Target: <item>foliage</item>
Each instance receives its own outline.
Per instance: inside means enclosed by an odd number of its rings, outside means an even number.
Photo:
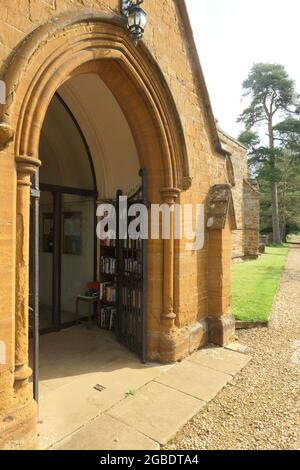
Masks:
[[[257,63],[253,65],[247,79],[243,83],[244,92],[243,96],[250,99],[250,103],[241,114],[238,120],[245,124],[246,130],[251,130],[257,124],[264,122],[268,123],[278,112],[285,113],[292,113],[298,111],[299,106],[298,97],[295,91],[295,82],[290,79],[284,67],[279,64]]]
[[[285,240],[288,234],[296,232],[300,230],[300,179],[299,164],[295,156],[288,151],[283,153],[277,166],[278,178],[278,192],[279,210],[282,232],[283,240]],[[272,213],[269,198],[269,178],[266,170],[263,166],[259,173],[258,178],[261,194],[261,231],[269,234],[272,230]]]
[[[262,218],[261,222],[263,231],[273,232],[274,240],[280,243],[290,229],[298,227],[300,210],[298,187],[299,182],[298,175],[300,167],[300,120],[296,117],[300,112],[299,97],[295,90],[295,83],[290,78],[282,65],[257,63],[253,65],[248,77],[243,83],[244,97],[248,99],[249,103],[239,118],[239,122],[244,122],[245,130],[240,134],[239,139],[248,149],[249,164],[253,176],[257,177],[262,196],[261,204]],[[267,131],[267,144],[257,131],[262,131],[265,127]]]
[[[286,149],[293,153],[300,163],[300,120],[292,117],[289,117],[279,123],[274,127],[275,137],[279,144],[282,149]]]
[[[237,320],[248,321],[261,321],[263,322],[268,320],[271,312],[274,299],[279,286],[281,276],[285,263],[288,251],[288,245],[280,246],[267,247],[265,254],[255,261],[249,261],[244,263],[234,264],[232,268],[232,310],[234,315]]]

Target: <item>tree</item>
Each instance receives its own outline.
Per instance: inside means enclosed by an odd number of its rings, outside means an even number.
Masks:
[[[299,164],[290,151],[285,151],[281,156],[277,163],[277,171],[280,176],[278,184],[278,191],[279,213],[281,228],[281,233],[283,242],[289,233],[299,232],[300,228],[300,179]],[[259,167],[257,177],[259,184],[261,196],[261,228],[262,232],[269,233],[272,228],[272,212],[270,202],[270,188],[269,169],[267,164],[264,164]]]
[[[253,174],[258,180],[260,188],[261,198],[261,228],[263,232],[270,232],[272,229],[272,212],[270,202],[270,182],[276,180],[278,187],[278,193],[279,215],[281,230],[281,236],[284,241],[288,234],[300,230],[300,120],[290,117],[288,117],[274,127],[274,140],[276,143],[276,167],[272,175],[267,158],[269,153],[269,149],[260,145],[260,140],[258,135],[252,131],[245,131],[240,134],[239,139],[248,149],[248,156],[251,170]]]
[[[299,161],[300,157],[300,120],[292,117],[288,117],[274,127],[275,135],[275,139],[284,150],[289,150],[294,159]]]
[[[282,235],[283,240],[286,240],[288,232],[300,229],[300,141],[300,120],[291,117],[289,117],[274,127],[275,139],[279,144],[282,150],[281,157],[279,163],[279,168],[281,172],[281,176],[279,185],[279,202],[281,223]]]
[[[255,63],[253,66],[247,78],[243,83],[244,97],[249,99],[249,106],[245,108],[237,121],[244,123],[246,130],[243,137],[251,137],[252,131],[252,143],[255,133],[251,130],[255,127],[260,129],[264,125],[267,129],[268,144],[259,148],[255,147],[255,151],[252,156],[254,162],[268,166],[269,171],[271,195],[272,217],[273,239],[275,243],[282,243],[280,226],[278,199],[278,173],[276,168],[277,158],[280,153],[275,144],[274,126],[278,123],[280,117],[287,117],[299,111],[299,98],[295,91],[295,85],[294,81],[290,79],[284,67],[278,64]]]

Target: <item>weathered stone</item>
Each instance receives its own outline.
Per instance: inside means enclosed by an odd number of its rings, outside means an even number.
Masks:
[[[29,403],[19,408],[11,410],[7,410],[5,417],[0,415],[0,449],[9,450],[17,450],[34,448],[36,444],[37,412],[37,404],[31,400]]]
[[[132,45],[120,14],[120,0],[55,0],[3,0],[1,4],[0,39],[1,46],[0,61],[1,77],[5,82],[7,90],[7,103],[0,107],[0,168],[2,179],[0,190],[0,319],[4,327],[0,333],[0,341],[4,341],[8,354],[4,372],[1,376],[1,410],[9,417],[14,402],[13,414],[22,413],[19,429],[6,426],[2,431],[0,447],[11,441],[13,446],[30,446],[35,432],[36,412],[28,379],[31,372],[28,366],[28,312],[29,216],[30,177],[38,165],[40,133],[49,102],[59,86],[72,75],[87,73],[97,73],[116,98],[128,122],[140,157],[140,166],[148,169],[149,187],[149,199],[153,202],[165,202],[171,206],[176,202],[183,204],[206,203],[211,186],[228,184],[228,159],[220,144],[186,10],[185,3],[171,0],[147,2],[148,24],[142,44],[136,48]],[[149,356],[157,361],[168,362],[180,360],[204,344],[208,336],[206,322],[208,316],[217,319],[228,313],[230,304],[230,283],[231,231],[234,227],[233,215],[226,211],[227,202],[219,201],[221,207],[222,225],[206,234],[204,249],[199,252],[187,252],[185,244],[169,240],[160,240],[149,246],[148,323]],[[212,329],[215,340],[220,343],[226,342],[233,330],[224,326]],[[25,406],[32,411],[22,415]],[[157,25],[157,18],[163,18],[161,25]]]
[[[251,356],[246,354],[222,348],[208,347],[196,353],[190,358],[187,360],[199,365],[217,370],[225,374],[229,374],[233,376],[248,364],[251,359]]]
[[[0,123],[0,150],[4,150],[9,144],[13,139],[14,135],[14,131],[8,124],[4,123]]]
[[[157,382],[165,385],[204,401],[209,401],[214,398],[219,391],[226,385],[230,378],[227,374],[217,371],[207,367],[204,367],[192,361],[185,361],[183,364],[177,365],[167,372],[156,379]]]
[[[117,419],[130,426],[134,426],[135,429],[154,440],[164,445],[175,435],[178,429],[185,423],[187,419],[191,418],[205,406],[205,402],[187,395],[164,385],[153,382],[140,389],[134,397],[129,397],[109,410],[107,414]]]
[[[111,417],[104,414],[93,421],[86,427],[71,437],[66,439],[52,449],[53,450],[109,450],[113,451],[136,450],[159,450],[160,448],[159,444],[132,428]]]
[[[250,179],[249,172],[247,154],[247,149],[240,143],[219,128],[219,134],[221,142],[224,148],[228,153],[228,172],[229,182],[232,187],[233,204],[235,213],[236,223],[236,227],[232,235],[232,254],[234,261],[246,257],[256,258],[259,253],[260,212],[260,197],[258,188],[256,182]]]
[[[234,317],[230,315],[227,315],[219,318],[211,318],[211,316],[208,320],[209,326],[209,341],[217,345],[222,346],[229,344],[235,340],[235,321]]]

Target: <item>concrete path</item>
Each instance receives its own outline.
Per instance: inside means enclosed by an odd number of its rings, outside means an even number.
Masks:
[[[300,449],[300,244],[293,244],[290,249],[286,266],[273,310],[273,315],[270,328],[261,328],[254,330],[239,331],[239,341],[250,348],[253,357],[249,366],[216,397],[203,412],[189,422],[180,432],[175,439],[166,446],[167,449],[203,449],[216,450],[220,449],[253,450],[289,450]]]
[[[208,402],[220,392],[250,360],[250,356],[237,351],[213,347],[203,349],[181,363],[170,366],[162,366],[155,364],[143,365],[123,347],[114,341],[111,335],[98,330],[88,331],[82,326],[42,337],[41,354],[41,397],[40,404],[39,449],[116,450],[151,450],[167,444],[188,421],[206,407]]]

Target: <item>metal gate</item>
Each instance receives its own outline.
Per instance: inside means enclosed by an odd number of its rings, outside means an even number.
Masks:
[[[30,193],[30,222],[30,255],[32,266],[32,277],[30,280],[29,303],[29,310],[30,340],[32,341],[33,359],[33,395],[35,400],[38,401],[39,397],[39,201],[40,197],[39,184],[39,172],[37,171],[34,176],[34,179]]]
[[[137,239],[130,238],[128,230],[131,218],[127,216],[127,228],[126,239],[121,239],[118,235],[117,246],[117,283],[118,287],[116,325],[116,334],[119,341],[129,349],[140,357],[143,363],[146,363],[147,357],[147,240]],[[140,188],[127,200],[128,206],[128,210],[134,204],[142,204],[148,207],[147,192],[147,175],[145,170],[141,170],[140,174],[142,181]],[[120,208],[120,197],[123,193],[119,191],[117,195],[117,219],[119,222]],[[119,235],[119,225],[117,231]]]

